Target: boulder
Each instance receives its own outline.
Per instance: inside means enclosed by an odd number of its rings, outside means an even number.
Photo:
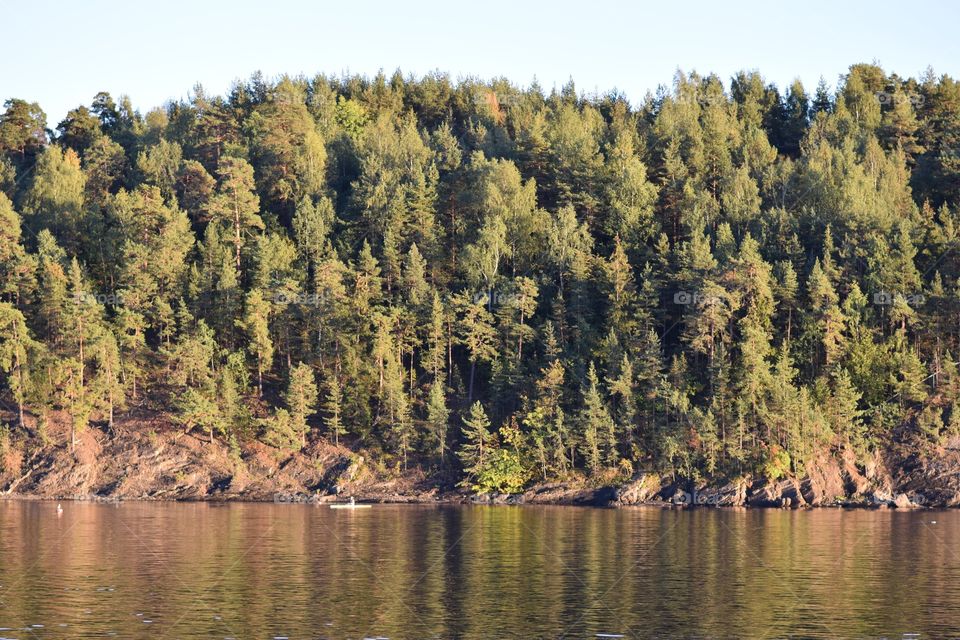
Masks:
[[[746,503],[747,497],[747,481],[743,479],[739,479],[727,483],[719,487],[705,487],[697,490],[694,500],[694,504],[699,504],[713,506],[742,506]]]
[[[576,483],[552,483],[531,488],[521,496],[511,499],[512,501],[530,504],[562,504],[592,506],[608,506],[616,503],[617,489],[611,486],[593,487],[585,487]]]
[[[633,505],[640,504],[652,501],[661,487],[659,475],[654,474],[641,473],[636,475],[628,483],[617,488],[615,492],[614,501],[622,505]]]
[[[802,493],[800,483],[795,479],[790,478],[763,485],[758,482],[753,485],[747,500],[747,505],[758,507],[805,507],[807,503]]]
[[[916,502],[908,494],[900,493],[893,498],[893,505],[897,508],[916,508],[922,506]]]
[[[870,503],[876,506],[889,506],[893,504],[894,500],[892,493],[887,488],[880,487],[868,493],[867,496]]]
[[[847,494],[844,477],[844,472],[837,459],[829,455],[822,454],[805,464],[805,475],[799,487],[805,503],[812,506],[831,505],[836,504],[838,499],[844,498]]]

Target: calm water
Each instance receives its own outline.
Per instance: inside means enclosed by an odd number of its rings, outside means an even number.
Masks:
[[[0,637],[21,639],[84,638],[559,638],[635,637],[640,638],[960,638],[960,512],[713,510],[605,510],[564,507],[460,507],[380,506],[350,513],[312,505],[100,504],[66,502],[60,517],[54,503],[0,502]]]

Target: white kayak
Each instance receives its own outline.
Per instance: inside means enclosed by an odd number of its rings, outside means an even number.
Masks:
[[[357,504],[341,503],[336,504],[331,504],[328,506],[332,509],[356,509],[371,508],[372,505],[368,504]]]

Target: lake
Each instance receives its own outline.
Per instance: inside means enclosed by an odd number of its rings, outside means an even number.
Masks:
[[[51,502],[0,501],[0,637],[28,640],[62,638],[393,638],[943,638],[960,635],[960,512],[950,511],[623,509],[524,506],[519,507],[375,505],[372,509],[348,511],[298,504],[121,503],[64,502],[61,516]]]

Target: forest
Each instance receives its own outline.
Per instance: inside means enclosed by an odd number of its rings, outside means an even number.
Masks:
[[[690,479],[760,473],[771,479],[798,473],[815,454],[850,452],[860,460],[896,444],[932,452],[960,432],[960,255],[960,83],[944,74],[905,79],[872,64],[855,64],[833,89],[823,81],[811,91],[797,80],[783,91],[751,70],[728,79],[678,71],[670,84],[633,101],[616,91],[588,96],[571,82],[558,91],[444,74],[251,78],[216,97],[195,86],[189,97],[141,114],[127,98],[100,93],[55,124],[30,99],[7,99],[0,115],[0,432],[0,450],[28,440],[68,448],[85,429],[106,430],[134,410],[153,412],[194,437],[228,444],[238,457],[253,439],[287,453],[321,440],[367,452],[386,468],[444,475],[471,491],[512,493],[544,480],[624,478],[645,469]],[[53,441],[49,426],[54,418],[69,421],[69,438]]]

